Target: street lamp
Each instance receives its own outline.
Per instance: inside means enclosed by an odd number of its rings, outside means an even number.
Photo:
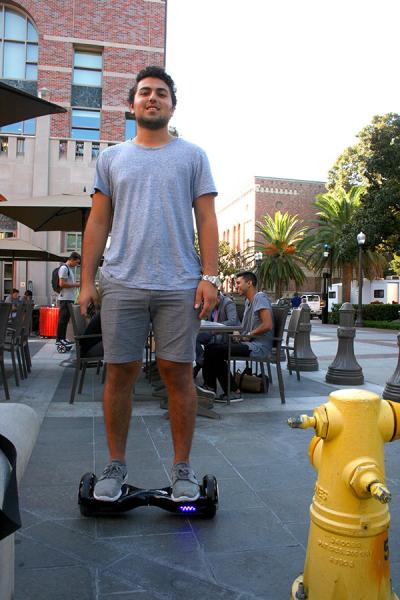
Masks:
[[[325,271],[323,274],[323,291],[324,305],[322,311],[322,319],[321,317],[322,324],[328,324],[328,298],[329,280],[331,276],[331,273]],[[326,260],[330,254],[331,248],[329,244],[324,244],[324,249],[323,256]]]
[[[356,327],[364,327],[363,321],[362,314],[362,294],[363,278],[362,259],[363,247],[366,241],[366,237],[364,233],[360,232],[357,236],[357,241],[359,248],[359,261],[358,284],[358,306],[356,319],[355,324]]]
[[[255,260],[256,271],[257,281],[257,289],[259,289],[259,270],[262,263],[263,256],[262,252],[256,252],[254,256]]]

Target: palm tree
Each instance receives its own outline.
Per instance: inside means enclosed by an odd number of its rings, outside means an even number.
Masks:
[[[329,267],[330,272],[336,271],[341,275],[343,286],[343,302],[350,302],[351,283],[353,276],[353,269],[357,267],[358,261],[358,252],[357,243],[350,227],[354,222],[357,212],[361,205],[361,198],[365,191],[365,186],[354,186],[347,192],[341,189],[318,195],[315,205],[318,209],[316,223],[304,240],[302,249],[308,256],[308,264],[315,270],[321,273],[325,267]],[[364,271],[367,276],[373,277],[382,273],[385,263],[385,259],[383,255],[367,249],[364,254]],[[329,246],[329,256],[324,255],[325,246]]]
[[[258,271],[258,275],[261,287],[273,288],[277,299],[281,297],[284,289],[288,287],[290,281],[293,280],[298,287],[303,283],[305,276],[302,268],[304,261],[299,249],[301,243],[307,230],[302,224],[297,215],[283,214],[278,210],[273,217],[265,215],[262,222],[257,222],[258,239],[255,243],[255,249],[262,252],[264,257]]]

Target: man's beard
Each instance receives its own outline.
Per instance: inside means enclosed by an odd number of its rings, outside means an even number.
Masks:
[[[156,118],[136,117],[137,124],[143,128],[156,131],[157,130],[162,129],[168,125],[170,118],[161,115]]]

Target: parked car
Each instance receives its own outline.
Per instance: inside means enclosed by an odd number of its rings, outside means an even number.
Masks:
[[[321,317],[322,313],[322,306],[323,302],[319,294],[315,293],[306,293],[301,296],[302,302],[306,302],[310,308],[311,313],[310,314],[311,318],[317,317],[317,318]]]

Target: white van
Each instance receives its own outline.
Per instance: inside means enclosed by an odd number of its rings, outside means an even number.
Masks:
[[[313,293],[306,293],[301,296],[303,302],[307,303],[310,308],[311,312],[311,318],[316,317],[321,317],[322,313],[322,309],[321,298],[319,294]]]

